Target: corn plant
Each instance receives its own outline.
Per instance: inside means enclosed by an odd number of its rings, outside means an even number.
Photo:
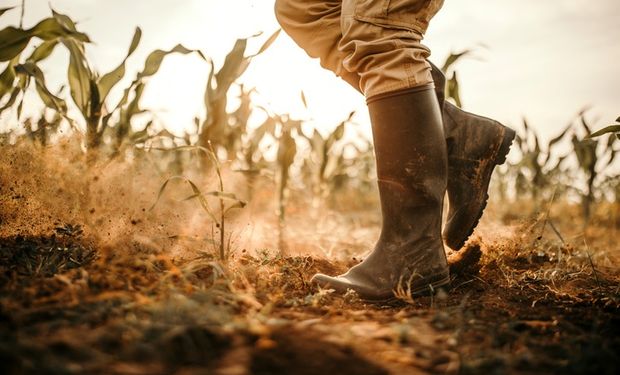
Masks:
[[[441,69],[446,76],[445,99],[452,99],[458,107],[462,107],[462,102],[460,92],[460,86],[456,70],[454,68],[454,64],[464,57],[472,54],[473,50],[468,49],[458,53],[451,53],[446,59]]]
[[[131,121],[133,117],[145,112],[138,106],[146,84],[145,79],[156,74],[166,56],[175,53],[186,54],[195,53],[206,61],[205,57],[200,51],[189,49],[180,44],[169,50],[156,50],[150,53],[145,62],[144,67],[128,87],[124,89],[123,95],[116,105],[110,107],[106,101],[110,92],[125,76],[127,59],[131,56],[138,46],[142,34],[140,28],[136,28],[126,56],[116,68],[107,74],[100,75],[90,67],[85,55],[83,44],[72,40],[64,40],[63,42],[70,52],[70,60],[68,72],[68,78],[72,97],[86,123],[86,144],[88,150],[96,150],[102,145],[104,134],[114,127],[115,141],[112,149],[117,153],[123,141],[131,131]],[[60,19],[64,20],[68,27],[73,27],[73,23],[65,17],[58,15]],[[111,123],[113,116],[117,116],[116,125]]]
[[[189,146],[181,148],[183,150],[195,150],[203,152],[207,155],[213,164],[218,180],[218,190],[211,191],[203,193],[193,181],[184,176],[174,176],[167,179],[160,188],[155,202],[151,208],[151,211],[157,205],[170,183],[174,181],[180,181],[184,182],[190,186],[192,194],[181,201],[197,200],[203,210],[210,218],[214,223],[219,232],[218,251],[220,260],[224,261],[230,256],[230,245],[226,240],[226,220],[228,212],[233,209],[245,207],[246,203],[238,198],[235,194],[226,192],[224,188],[224,184],[221,172],[221,165],[214,150],[211,146],[207,149],[200,146]],[[214,210],[211,206],[208,199],[210,197],[215,197],[218,202],[218,209]]]
[[[50,56],[61,41],[69,41],[77,43],[86,43],[90,41],[87,35],[77,30],[74,26],[70,27],[59,17],[57,13],[53,12],[53,16],[42,20],[30,29],[26,29],[10,26],[0,30],[0,61],[8,64],[0,75],[0,104],[0,114],[5,111],[16,106],[18,119],[21,115],[24,95],[33,81],[35,88],[44,105],[66,116],[67,106],[64,100],[51,93],[46,84],[44,75],[38,64]],[[42,41],[27,58],[22,59],[22,53],[32,40],[38,40]],[[13,8],[0,9],[0,17],[5,13]]]
[[[280,29],[268,38],[256,54],[245,56],[248,38],[238,39],[232,49],[227,55],[221,68],[216,73],[214,64],[211,60],[211,68],[206,87],[204,97],[205,114],[199,128],[198,144],[203,147],[207,147],[210,142],[216,150],[221,147],[226,151],[228,157],[234,155],[235,147],[239,145],[241,138],[246,131],[246,123],[249,116],[250,106],[249,96],[252,92],[245,92],[241,87],[241,104],[238,110],[231,115],[227,112],[228,94],[234,82],[238,80],[247,69],[252,59],[265,51],[275,40],[279,34]]]
[[[324,137],[315,128],[311,136],[301,135],[308,140],[310,147],[309,154],[304,159],[304,163],[303,167],[304,173],[312,189],[314,200],[314,206],[318,203],[318,199],[323,199],[327,197],[331,191],[337,190],[338,186],[342,181],[341,177],[347,176],[347,169],[350,163],[345,156],[346,144],[341,142],[345,132],[346,125],[350,123],[355,112],[351,112],[346,120],[342,121],[335,129]]]
[[[551,186],[557,188],[555,177],[564,174],[559,168],[563,158],[553,164],[551,156],[554,148],[564,138],[568,131],[570,125],[563,130],[548,143],[546,151],[542,149],[541,143],[537,133],[528,123],[524,118],[523,123],[523,132],[517,135],[515,142],[521,154],[521,158],[516,164],[512,165],[515,177],[514,176],[515,192],[518,198],[528,193],[532,199],[537,205],[547,192],[548,193]]]
[[[609,134],[606,141],[601,138],[595,138],[587,121],[584,112],[579,115],[579,123],[581,131],[575,130],[572,135],[571,142],[573,148],[571,154],[567,155],[563,160],[567,160],[569,156],[573,156],[577,163],[580,171],[585,183],[585,188],[581,189],[577,187],[573,187],[581,196],[584,220],[587,224],[591,215],[591,207],[596,198],[597,182],[607,168],[614,162],[617,151],[614,147],[617,137],[613,134]],[[613,126],[611,131],[599,132],[599,136],[606,133],[610,133],[614,130]]]
[[[242,135],[241,140],[241,145],[237,153],[237,163],[239,166],[235,171],[243,173],[246,178],[248,190],[248,199],[252,198],[255,180],[260,175],[273,175],[270,165],[271,164],[267,159],[265,154],[268,149],[274,145],[265,140],[275,134],[276,121],[273,117],[269,116],[260,125],[253,130]],[[260,147],[264,142],[267,146]]]

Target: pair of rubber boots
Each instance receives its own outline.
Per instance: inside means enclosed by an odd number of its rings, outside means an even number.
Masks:
[[[431,293],[449,284],[450,275],[442,240],[452,249],[459,250],[473,232],[486,206],[489,184],[494,167],[504,163],[515,135],[514,131],[493,120],[468,113],[444,100],[445,77],[434,65],[432,71],[436,86],[419,87],[378,96],[368,99],[376,159],[378,183],[383,221],[381,235],[372,252],[360,263],[344,274],[336,277],[318,274],[313,277],[314,282],[325,288],[335,289],[340,294],[352,289],[364,300],[374,302],[387,302],[395,299],[395,290],[414,296]],[[441,230],[443,203],[446,190],[448,194],[449,208],[443,235]]]

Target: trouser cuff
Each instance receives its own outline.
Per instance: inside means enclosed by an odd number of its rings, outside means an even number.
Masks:
[[[372,102],[383,99],[401,95],[413,93],[428,90],[435,90],[434,82],[426,84],[409,88],[392,91],[374,95],[370,96],[366,98],[366,103],[369,104]]]

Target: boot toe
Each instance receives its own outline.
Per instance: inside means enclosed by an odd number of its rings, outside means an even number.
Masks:
[[[367,285],[363,282],[351,280],[344,275],[333,277],[318,273],[312,277],[311,282],[316,284],[325,289],[332,289],[339,294],[345,294],[347,291],[352,290],[363,300],[369,302],[385,302],[394,300],[394,295],[391,288],[384,289],[371,285]]]
[[[324,274],[318,273],[312,277],[311,282],[325,289],[334,289],[338,293],[344,293],[347,289],[351,289],[350,283],[345,279],[341,277],[332,277]]]

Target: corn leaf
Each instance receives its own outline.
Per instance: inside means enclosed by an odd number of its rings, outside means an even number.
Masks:
[[[16,7],[6,7],[8,8],[4,8],[0,9],[0,17],[6,12],[11,10],[15,8]]]
[[[142,72],[138,74],[137,80],[152,76],[158,72],[165,56],[174,53],[186,54],[197,53],[203,60],[207,61],[205,57],[199,50],[192,50],[187,48],[180,44],[175,46],[175,47],[168,51],[158,50],[153,51],[147,58],[144,68]]]
[[[212,196],[216,197],[220,199],[227,200],[235,201],[240,203],[244,206],[245,206],[245,202],[239,199],[234,193],[230,193],[218,191],[211,191],[204,194],[205,195]]]
[[[98,86],[101,99],[101,102],[104,103],[111,89],[125,76],[126,70],[126,62],[129,57],[134,53],[139,44],[142,34],[142,30],[138,27],[135,31],[134,35],[127,54],[121,63],[117,68],[101,77],[98,82]]]
[[[92,92],[90,83],[94,78],[94,74],[89,66],[85,56],[84,48],[82,44],[73,40],[62,39],[63,44],[67,47],[70,53],[70,60],[68,70],[68,78],[71,95],[75,103],[85,118],[89,118],[89,106]]]
[[[26,47],[32,37],[35,35],[29,31],[15,28],[13,27],[8,27],[0,31],[0,62],[2,62],[10,60],[21,53]]]
[[[0,75],[0,101],[7,94],[13,90],[16,77],[14,66],[18,63],[19,59],[19,55],[18,55],[10,61],[4,71]]]
[[[175,180],[179,180],[187,182],[190,186],[194,194],[184,200],[194,199],[198,199],[203,209],[214,222],[218,223],[217,219],[213,213],[204,196],[200,190],[192,181],[187,178],[183,176],[173,176],[168,179],[163,183],[158,192],[157,198],[155,202],[148,210],[153,210],[160,200],[165,190],[171,181]]]
[[[9,99],[5,105],[0,108],[0,114],[1,114],[6,110],[12,107],[16,101],[19,95],[22,91],[19,87],[15,87],[11,92]]]
[[[54,50],[58,44],[58,39],[53,40],[45,41],[35,49],[31,55],[27,59],[26,61],[39,62],[49,57]]]
[[[458,73],[454,72],[451,78],[447,81],[446,96],[448,98],[452,98],[458,107],[462,107],[462,103],[460,95],[460,89],[457,74]]]
[[[444,63],[443,67],[440,69],[445,73],[447,73],[451,66],[457,62],[457,61],[473,52],[472,50],[465,50],[459,53],[451,53],[448,57]]]
[[[27,63],[15,66],[16,73],[25,74],[34,78],[35,80],[36,89],[41,99],[46,106],[47,107],[55,110],[60,113],[65,113],[67,108],[66,103],[61,99],[52,94],[46,86],[44,74],[36,64],[32,62],[27,62]]]
[[[63,28],[70,31],[75,32],[77,31],[75,22],[69,17],[63,14],[57,12],[53,9],[51,9],[53,17]]]
[[[611,125],[592,133],[588,137],[588,138],[592,138],[600,136],[605,134],[612,133],[619,133],[620,131],[620,125]],[[620,118],[616,121],[620,122]]]
[[[247,204],[246,202],[242,201],[238,200],[240,201],[233,202],[233,204],[229,206],[224,210],[223,214],[225,215],[231,210],[237,208],[244,208]]]
[[[207,110],[207,112],[209,112],[212,106],[211,102],[215,96],[215,90],[213,86],[213,80],[215,72],[215,69],[213,61],[210,61],[210,71],[207,82],[207,86],[205,90],[204,99],[204,103],[205,107]]]
[[[563,139],[564,137],[572,127],[572,124],[569,124],[561,133],[550,141],[548,145],[548,150],[552,150],[550,149],[557,143]]]
[[[0,62],[8,61],[21,53],[26,47],[32,38],[36,37],[45,41],[52,40],[59,38],[64,38],[76,40],[83,42],[88,42],[90,41],[87,35],[73,30],[69,30],[61,25],[56,18],[46,18],[32,28],[27,30],[17,28],[10,26],[0,30]]]
[[[217,91],[219,95],[224,95],[232,84],[240,75],[240,70],[245,70],[244,67],[247,68],[247,64],[244,64],[244,60],[248,60],[244,56],[247,45],[247,39],[238,39],[232,49],[228,54],[222,67],[215,75],[215,77],[217,84]]]
[[[275,41],[279,35],[282,29],[278,29],[270,36],[255,55],[250,56],[250,58],[259,55],[267,50]]]

